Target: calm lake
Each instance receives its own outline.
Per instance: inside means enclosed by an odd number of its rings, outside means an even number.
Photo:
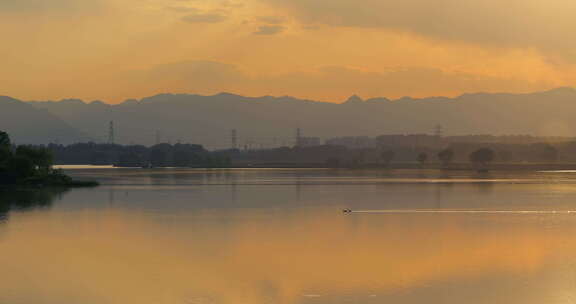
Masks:
[[[77,168],[67,169],[73,177],[99,180],[103,185],[93,189],[52,190],[0,192],[0,303],[13,304],[94,304],[173,304],[227,304],[440,303],[444,304],[511,303],[576,303],[576,212],[576,184],[576,172],[493,173],[486,176],[468,172],[445,173],[431,170],[363,171],[333,170],[220,170]]]

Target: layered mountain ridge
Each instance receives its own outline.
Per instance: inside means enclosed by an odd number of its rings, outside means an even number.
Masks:
[[[287,97],[248,97],[227,93],[210,96],[186,94],[161,94],[137,100],[131,99],[114,106],[100,101],[86,102],[76,99],[57,101],[32,101],[24,102],[6,97],[0,98],[0,117],[5,116],[6,110],[16,103],[23,109],[10,115],[12,119],[10,124],[0,120],[0,128],[10,129],[24,141],[44,142],[69,136],[75,140],[107,141],[109,120],[115,122],[117,143],[153,144],[158,140],[165,142],[192,142],[202,144],[210,148],[226,148],[230,146],[230,130],[237,129],[240,144],[263,146],[292,144],[296,127],[300,128],[305,136],[333,137],[344,136],[420,133],[430,133],[435,125],[442,124],[449,134],[523,134],[561,136],[573,136],[576,132],[576,90],[572,88],[561,88],[553,90],[526,94],[486,93],[465,94],[456,98],[432,97],[419,99],[406,97],[394,100],[383,98],[364,99],[355,95],[343,103],[339,104]],[[23,131],[40,127],[49,134],[38,136]],[[36,122],[31,120],[41,113],[45,118]],[[14,120],[29,123],[17,124]],[[63,130],[66,125],[73,130]],[[53,121],[61,121],[58,127]]]

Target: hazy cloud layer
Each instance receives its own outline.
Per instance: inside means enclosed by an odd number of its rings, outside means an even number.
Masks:
[[[196,12],[196,13],[186,15],[186,16],[182,17],[182,20],[189,23],[217,23],[222,22],[226,20],[226,16],[222,14],[216,13],[210,13]]]
[[[262,0],[288,9],[305,23],[311,24],[320,23],[335,26],[385,28],[412,32],[435,38],[510,46],[535,47],[569,55],[573,55],[571,51],[564,49],[576,46],[576,42],[571,38],[576,28],[576,18],[571,17],[576,9],[576,2],[563,0],[484,0],[478,1],[444,0],[431,1],[427,0],[287,0]]]
[[[103,1],[101,0],[87,0],[83,1],[79,0],[0,0],[0,13],[11,13],[16,12],[16,13],[39,12],[70,11],[88,11],[96,9],[100,7]]]
[[[257,35],[273,35],[281,33],[283,30],[284,32],[284,27],[279,25],[266,25],[262,26],[259,26],[258,30],[253,34]]]
[[[195,92],[208,94],[221,92],[223,87],[238,93],[252,95],[261,95],[265,93],[273,95],[291,95],[297,91],[304,96],[327,100],[321,96],[338,96],[336,101],[343,100],[353,92],[368,97],[378,97],[382,96],[394,98],[405,96],[437,96],[449,92],[455,96],[462,92],[498,92],[510,90],[525,92],[549,88],[545,85],[531,83],[519,80],[480,76],[455,72],[445,72],[437,69],[423,68],[405,68],[379,72],[370,72],[359,69],[339,66],[330,66],[297,73],[291,73],[279,75],[250,75],[235,65],[211,61],[188,61],[177,63],[158,65],[145,72],[147,79],[151,79],[160,87],[168,86],[178,88],[178,92]]]
[[[269,24],[281,24],[284,22],[284,18],[276,16],[260,16],[256,18],[257,20],[258,21]]]
[[[436,69],[416,67],[397,69],[380,72],[372,72],[359,69],[339,66],[329,66],[320,68],[310,73],[296,73],[279,76],[267,82],[267,86],[276,92],[286,88],[286,94],[297,88],[307,91],[307,96],[320,96],[329,94],[333,92],[344,98],[352,92],[368,97],[376,97],[381,96],[393,98],[398,98],[404,96],[414,96],[419,97],[426,96],[457,95],[461,92],[496,92],[509,90],[518,91],[531,91],[546,88],[540,85],[518,80],[481,76],[456,72],[447,72]]]
[[[224,84],[229,85],[238,82],[246,82],[246,77],[236,66],[213,61],[186,61],[182,62],[158,65],[146,72],[146,80],[151,80],[155,83],[161,83],[171,85],[178,87],[188,87],[196,89],[205,88],[211,90],[219,88]]]
[[[175,12],[183,13],[192,12],[197,12],[198,10],[198,9],[193,7],[179,6],[169,6],[165,8],[167,10]]]

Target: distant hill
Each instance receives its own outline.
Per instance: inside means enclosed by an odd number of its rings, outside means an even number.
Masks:
[[[553,90],[528,94],[466,94],[456,98],[434,97],[421,99],[403,98],[396,100],[377,98],[364,100],[356,95],[340,104],[303,100],[290,97],[246,97],[225,93],[212,96],[177,94],[163,94],[138,100],[130,100],[118,105],[110,105],[99,101],[88,103],[79,100],[47,101],[37,101],[29,102],[34,108],[46,111],[58,117],[81,132],[88,134],[95,139],[104,140],[107,135],[108,121],[115,120],[118,143],[154,144],[156,132],[160,130],[161,141],[178,141],[199,143],[211,148],[224,148],[230,146],[230,129],[238,129],[239,143],[254,143],[252,145],[291,144],[297,127],[301,128],[305,136],[330,137],[334,136],[418,133],[430,133],[435,125],[442,124],[448,134],[522,134],[572,136],[576,134],[576,91],[572,88],[561,88]],[[11,116],[17,120],[29,120],[28,111]],[[0,101],[0,113],[7,103]]]
[[[30,104],[5,96],[0,96],[0,130],[8,132],[15,143],[19,144],[42,143],[58,142],[63,143],[70,143],[82,140],[86,137],[81,133],[48,111],[37,108]]]

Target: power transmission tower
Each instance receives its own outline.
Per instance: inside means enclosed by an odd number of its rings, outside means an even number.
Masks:
[[[436,145],[442,145],[444,132],[442,125],[438,124],[435,128],[434,133]]]
[[[115,142],[115,134],[114,121],[110,121],[109,126],[108,143],[110,144],[114,144]]]
[[[299,128],[296,129],[296,133],[295,146],[297,147],[301,146],[302,142],[302,130]]]
[[[231,141],[232,149],[234,149],[234,150],[238,148],[237,140],[238,140],[237,134],[237,130],[235,129],[234,128],[231,132]]]
[[[255,143],[253,139],[251,138],[247,140],[246,145],[248,151],[252,151],[253,149],[254,143]]]
[[[442,125],[438,125],[435,127],[434,134],[437,138],[442,138],[443,136],[443,127]]]

